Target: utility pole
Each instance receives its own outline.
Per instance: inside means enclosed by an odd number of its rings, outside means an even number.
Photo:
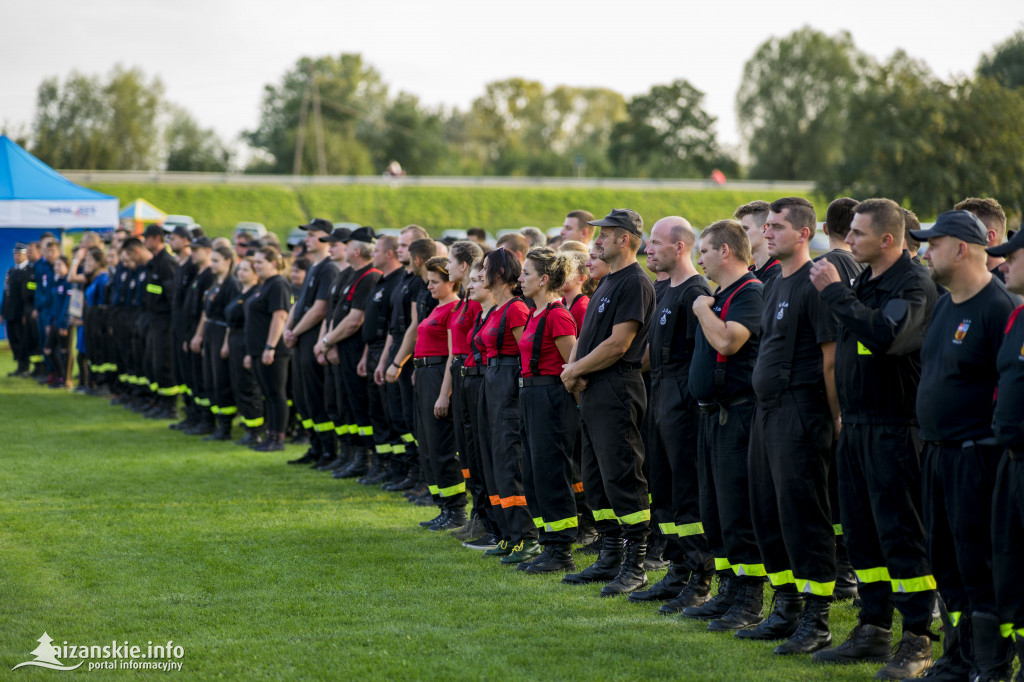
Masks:
[[[312,84],[312,98],[314,122],[314,132],[316,137],[319,175],[323,176],[327,175],[327,169],[324,139],[323,123],[321,113],[321,103],[317,80],[311,70],[310,75],[310,80]]]
[[[308,82],[303,93],[303,97],[300,106],[296,144],[293,163],[293,175],[299,175],[301,171],[307,113],[310,97],[310,88]]]

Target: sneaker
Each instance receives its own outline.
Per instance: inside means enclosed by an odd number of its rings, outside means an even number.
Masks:
[[[484,524],[480,521],[479,517],[472,517],[466,525],[460,528],[450,531],[449,535],[459,540],[465,541],[473,539],[485,532]]]
[[[498,547],[499,539],[491,534],[487,533],[479,537],[462,543],[462,546],[469,549],[478,550],[490,550]]]
[[[449,514],[449,510],[440,510],[440,512],[433,518],[429,520],[421,521],[418,525],[423,528],[428,528],[432,526],[445,519]]]

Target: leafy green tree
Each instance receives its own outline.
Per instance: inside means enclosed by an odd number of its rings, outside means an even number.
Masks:
[[[187,111],[175,105],[169,105],[170,120],[165,130],[165,140],[167,151],[166,169],[172,171],[225,172],[229,169],[231,161],[231,152],[212,129],[203,129]]]
[[[783,38],[772,38],[760,45],[744,67],[741,84],[736,97],[737,117],[752,160],[751,177],[780,180],[819,179],[826,170],[842,160],[848,100],[860,87],[862,74],[869,60],[857,50],[849,33],[843,32],[833,38],[807,26]]]
[[[1019,30],[994,48],[992,53],[982,56],[977,71],[979,76],[992,78],[1009,88],[1016,88],[1024,86],[1024,30]]]
[[[612,131],[608,155],[618,175],[632,177],[705,177],[718,167],[725,165],[724,173],[733,174],[737,166],[720,151],[715,133],[715,118],[703,109],[704,94],[685,80],[678,80],[668,85],[654,85],[647,94],[634,96],[627,106],[627,119],[616,123]]]

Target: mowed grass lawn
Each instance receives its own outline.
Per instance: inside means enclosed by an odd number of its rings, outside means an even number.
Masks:
[[[58,644],[99,645],[126,640],[135,646],[172,641],[184,649],[181,674],[190,679],[248,679],[651,680],[655,679],[730,680],[869,679],[874,667],[824,668],[805,658],[782,658],[771,654],[771,646],[704,632],[704,624],[656,615],[656,607],[597,597],[599,587],[571,587],[550,576],[527,576],[416,526],[434,512],[409,505],[393,494],[283,463],[301,452],[257,454],[229,443],[204,443],[94,398],[47,390],[30,380],[4,377],[12,368],[9,352],[0,355],[0,664],[1,678],[33,678],[59,674],[33,667],[9,670],[27,660],[44,630]],[[833,610],[834,634],[843,638],[854,625],[854,609],[847,603]],[[89,678],[157,677],[176,673],[92,671]]]

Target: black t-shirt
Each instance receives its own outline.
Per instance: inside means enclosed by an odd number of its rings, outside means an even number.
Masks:
[[[199,323],[207,290],[215,283],[216,277],[208,266],[193,279],[187,294],[182,312],[182,326],[187,338],[194,335]]]
[[[765,292],[769,289],[769,285],[777,278],[781,275],[781,265],[779,261],[773,257],[770,257],[761,268],[757,268],[755,264],[749,267],[749,271],[753,273],[765,286]]]
[[[697,297],[711,294],[710,288],[704,277],[698,274],[673,287],[666,287],[658,299],[650,334],[650,361],[652,370],[661,370],[672,374],[685,376],[688,372],[694,349],[694,341],[699,323],[692,310],[693,302]]]
[[[245,325],[245,302],[255,293],[260,289],[258,284],[245,291],[240,290],[228,304],[225,308],[225,317],[229,327],[233,330],[242,330]]]
[[[637,262],[616,272],[606,275],[601,281],[590,302],[577,345],[577,359],[582,359],[610,336],[614,325],[634,321],[639,322],[639,329],[630,346],[619,362],[639,366],[642,361],[644,349],[648,342],[651,323],[655,310],[654,285]]]
[[[852,286],[857,277],[865,268],[866,264],[857,262],[854,258],[851,252],[836,248],[814,259],[814,263],[824,259],[828,261],[835,266],[839,273],[841,282],[848,287]]]
[[[318,263],[310,266],[302,286],[296,298],[298,305],[292,324],[298,324],[304,314],[311,309],[317,300],[329,301],[331,289],[339,272],[338,266],[328,258],[325,258]],[[319,327],[315,326],[311,331],[319,332]]]
[[[725,289],[719,288],[714,294],[713,312],[721,319],[724,306],[728,299],[730,305],[723,320],[738,323],[750,331],[750,337],[737,352],[727,358],[725,364],[725,382],[722,390],[715,387],[715,373],[718,368],[717,351],[708,341],[699,323],[694,340],[694,353],[690,367],[688,383],[691,394],[701,402],[731,399],[752,393],[751,378],[756,359],[761,331],[761,318],[764,305],[764,286],[752,273],[748,273]]]
[[[355,273],[354,269],[350,267],[343,268],[345,269],[340,269],[332,284],[328,301],[328,310],[326,317],[330,323],[334,324],[343,319],[348,310],[339,310],[345,294],[354,277]]]
[[[415,282],[410,285],[410,289],[414,294],[418,321],[421,322],[427,318],[437,305],[437,301],[429,291],[426,284],[421,278],[417,277]]]
[[[788,277],[779,276],[766,290],[764,308],[762,314],[762,338],[752,377],[752,385],[759,399],[781,394],[780,370],[785,362],[791,363],[791,373],[787,388],[824,388],[822,344],[835,341],[836,327],[834,318],[808,277],[812,265],[810,260]],[[796,325],[792,356],[786,357],[790,354],[786,337],[792,325]]]
[[[671,286],[671,279],[656,280],[652,282],[654,289],[656,303],[660,303],[663,295]]]
[[[225,311],[227,306],[239,291],[241,287],[237,279],[233,276],[227,276],[223,282],[219,284],[215,281],[213,285],[208,289],[204,296],[204,309],[207,321],[226,324],[226,318]]]
[[[146,308],[150,313],[160,315],[170,315],[172,310],[173,291],[175,276],[178,266],[167,250],[162,248],[147,264],[145,268],[147,275],[143,299]]]
[[[172,300],[172,324],[177,327],[181,325],[183,314],[188,293],[192,282],[198,274],[198,269],[195,263],[189,258],[184,264],[180,265],[175,275],[174,282],[174,292]]]
[[[371,295],[366,302],[365,317],[362,332],[364,342],[369,345],[382,344],[386,339],[391,311],[392,294],[402,279],[403,270],[397,267],[393,272],[378,279]]]
[[[989,271],[991,274],[1005,284],[1005,276],[999,266]]]
[[[419,277],[403,269],[402,277],[393,290],[390,306],[391,311],[388,333],[392,335],[392,339],[395,344],[400,344],[403,336],[411,323],[411,307],[415,299],[415,282],[421,282]]]
[[[255,359],[260,357],[265,348],[274,312],[281,310],[288,311],[292,304],[292,286],[283,276],[275,275],[260,285],[244,304],[245,320],[245,333],[247,353]],[[275,357],[290,355],[291,351],[283,342],[283,332],[275,350]]]
[[[339,324],[352,310],[361,310],[365,312],[367,304],[381,275],[379,271],[372,268],[371,264],[351,273],[342,286],[338,303],[334,310],[333,320],[335,325]],[[341,342],[356,345],[361,349],[363,342],[361,332],[357,332]]]
[[[939,299],[921,350],[922,373],[916,403],[921,439],[928,441],[964,441],[992,436],[993,399],[998,378],[996,360],[1003,339],[1006,322],[1015,305],[1009,293],[999,279],[993,278],[988,285],[971,298],[956,305],[949,294]]]
[[[999,374],[997,398],[994,413],[994,430],[997,441],[1004,447],[1024,452],[1024,308],[1020,308],[1012,327],[1003,339],[997,358],[997,367]]]

